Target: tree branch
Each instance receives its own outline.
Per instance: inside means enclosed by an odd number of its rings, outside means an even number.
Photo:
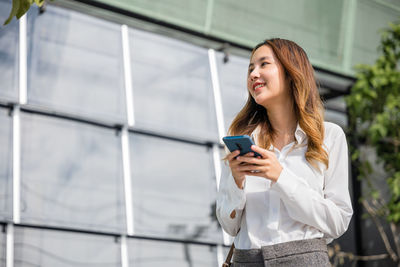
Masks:
[[[398,257],[394,251],[393,250],[390,244],[387,236],[384,230],[382,225],[376,217],[376,214],[373,209],[366,200],[363,200],[362,203],[363,205],[366,209],[368,213],[370,213],[373,220],[378,229],[378,230],[383,241],[386,249],[391,259],[395,262],[399,261],[398,260]]]
[[[397,251],[397,255],[399,255],[400,257],[400,241],[399,237],[396,233],[396,226],[392,221],[390,224],[391,231],[395,242],[395,244]]]
[[[389,254],[381,254],[364,256],[358,255],[354,255],[353,253],[345,252],[339,252],[336,254],[340,257],[346,257],[353,261],[365,261],[380,260],[385,259],[389,257]]]
[[[356,255],[351,252],[344,252],[340,250],[340,245],[336,244],[332,247],[328,247],[328,253],[331,258],[332,256],[333,262],[332,266],[338,266],[338,264],[343,264],[345,258],[349,259],[352,263],[353,262],[352,266],[356,266],[357,261],[367,261],[382,260],[390,257],[389,254],[381,254],[364,256],[362,255]]]

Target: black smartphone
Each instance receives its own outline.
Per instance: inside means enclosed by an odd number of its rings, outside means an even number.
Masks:
[[[244,155],[250,152],[253,152],[255,157],[260,156],[262,156],[260,154],[251,150],[251,145],[255,145],[252,139],[247,135],[242,135],[240,136],[229,136],[223,137],[223,141],[230,151],[232,152],[236,150],[240,150],[240,152],[239,156]]]

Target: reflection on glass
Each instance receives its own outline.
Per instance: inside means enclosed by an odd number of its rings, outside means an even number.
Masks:
[[[14,267],[21,267],[35,266],[46,267],[68,267],[72,266],[77,267],[85,267],[89,266],[104,267],[121,266],[120,245],[114,237],[110,237],[77,233],[64,232],[60,232],[52,230],[44,230],[16,227],[14,239]]]
[[[0,218],[7,219],[11,219],[12,215],[12,119],[9,115],[8,110],[4,109],[0,109],[0,148]]]
[[[179,0],[157,1],[137,0],[120,0],[116,1],[104,0],[99,0],[97,1],[112,5],[114,6],[150,17],[159,20],[164,21],[200,32],[204,32],[204,26],[206,22],[206,18],[207,8],[210,2],[207,0],[185,1]]]
[[[354,17],[354,36],[352,36],[353,46],[351,56],[351,62],[349,62],[349,67],[358,64],[374,64],[378,58],[377,47],[380,46],[381,35],[382,29],[387,28],[389,22],[394,21],[398,21],[400,12],[399,11],[400,1],[396,0],[388,0],[384,1],[357,1],[357,11]],[[354,69],[351,69],[351,73],[354,77]]]
[[[330,109],[330,108],[334,110],[342,111],[344,113],[346,112],[347,104],[346,106],[345,97],[343,96],[339,96],[341,97],[337,97],[329,99],[324,101],[324,105],[326,109]]]
[[[134,98],[135,120],[138,127],[144,128],[174,135],[195,137],[202,139],[218,139],[217,125],[215,111],[214,101],[207,50],[184,42],[131,29],[130,35],[133,89]]]
[[[28,22],[28,98],[29,103],[48,107],[70,113],[119,122],[125,119],[125,98],[123,80],[122,48],[120,26],[112,23],[75,12],[47,5],[46,12],[39,16],[36,8],[29,11]]]
[[[162,237],[179,238],[193,240],[218,241],[222,240],[222,235],[215,217],[215,206],[216,194],[215,175],[211,155],[206,147],[139,135],[130,135],[130,151],[131,157],[133,201],[134,205],[135,232],[139,234]]]
[[[188,266],[202,267],[211,266],[217,266],[217,258],[216,247],[205,246],[199,245],[191,245],[189,249],[188,253],[184,252],[193,260],[193,264]]]
[[[291,8],[287,9],[287,3],[283,1],[264,1],[260,0],[256,2],[257,8],[255,8],[244,1],[219,0],[214,2],[210,34],[219,37],[253,47],[265,38],[277,37],[284,38],[295,41],[306,50],[310,58],[329,66],[341,67],[343,56],[343,43],[342,30],[343,16],[346,17],[346,12],[343,12],[343,1],[295,1],[290,2]],[[265,16],[265,10],[270,11]],[[359,1],[362,2],[371,2],[369,1]]]
[[[129,239],[128,243],[129,265],[139,267],[151,267],[155,266],[176,267],[204,267],[217,266],[217,261],[216,246],[198,245],[179,243],[158,241],[134,239]]]
[[[348,124],[348,119],[345,113],[335,111],[327,109],[326,111],[325,109],[325,121],[327,121],[335,123],[339,125],[344,129],[346,129]]]
[[[22,142],[21,185],[21,218],[23,222],[30,222],[50,225],[89,229],[94,229],[118,231],[125,229],[124,202],[120,144],[120,139],[113,130],[106,129],[69,121],[29,114],[22,114],[21,133]]]
[[[1,80],[0,89],[0,99],[12,100],[17,101],[18,70],[18,42],[19,29],[18,22],[15,18],[6,26],[0,26],[0,82]],[[2,25],[8,17],[11,10],[11,1],[0,0],[0,22]]]
[[[223,53],[217,53],[217,63],[222,103],[224,114],[225,131],[227,131],[233,119],[236,115],[242,108],[246,102],[248,94],[246,81],[247,79],[247,72],[249,61],[248,59],[232,55],[229,56],[229,61],[226,63],[223,62]]]

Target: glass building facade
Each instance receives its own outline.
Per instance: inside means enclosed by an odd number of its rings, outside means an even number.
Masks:
[[[215,41],[193,41],[189,34],[140,22],[121,23],[114,19],[82,5],[82,14],[66,3],[60,5],[56,3],[47,6],[44,14],[33,6],[24,17],[0,29],[0,221],[3,230],[0,235],[0,267],[24,266],[143,266],[217,266],[221,264],[231,240],[222,230],[216,219],[215,210],[216,195],[221,174],[227,171],[227,166],[221,161],[224,151],[221,141],[232,120],[247,98],[246,77],[249,50],[229,54],[228,62],[226,52],[215,49]],[[326,100],[326,120],[335,122],[345,128],[347,123],[343,97],[352,81],[351,77],[318,68],[316,75],[321,85],[321,94]],[[186,21],[189,28],[214,33],[223,32],[228,40],[233,40],[221,21],[209,21],[200,12],[210,12],[209,1],[198,1],[188,14],[178,13],[173,5],[159,5],[159,13],[165,13],[178,24]],[[0,0],[0,22],[5,20],[11,7],[11,1]],[[233,7],[225,1],[216,1],[214,12],[229,12],[221,7],[226,5],[238,11],[241,7]],[[136,7],[149,16],[145,1],[136,1]],[[345,239],[351,250],[355,244],[351,231]],[[334,45],[317,44],[329,50],[319,52],[329,55]],[[195,25],[209,25],[204,29]],[[186,1],[175,1],[178,6]]]

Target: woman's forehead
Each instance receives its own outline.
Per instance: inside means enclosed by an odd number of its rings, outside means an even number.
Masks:
[[[271,47],[267,45],[263,45],[254,51],[250,59],[250,62],[253,63],[260,60],[261,59],[271,59],[271,60],[275,59],[275,57],[273,51]]]
[[[271,47],[267,45],[263,45],[261,46],[255,50],[251,56],[249,66],[253,65],[256,63],[258,63],[264,60],[276,61],[276,58],[273,51]]]

